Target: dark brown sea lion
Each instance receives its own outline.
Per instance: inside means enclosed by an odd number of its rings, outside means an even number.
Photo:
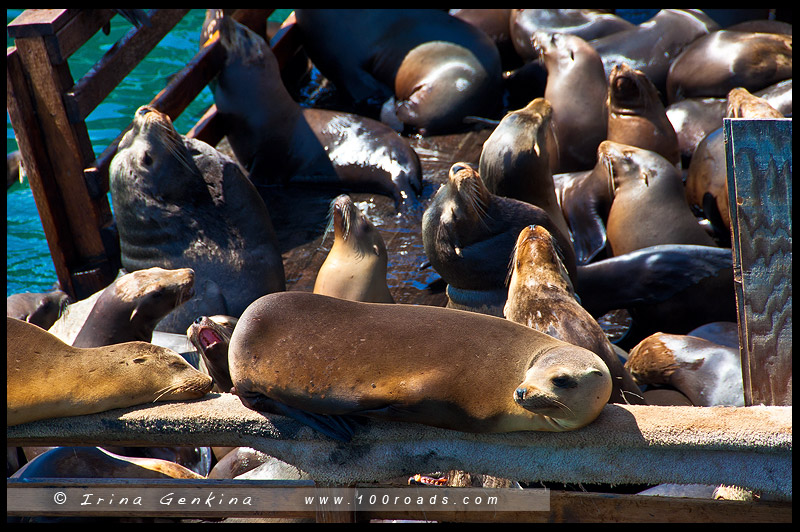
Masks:
[[[675,165],[680,167],[681,161],[677,136],[673,127],[669,120],[656,88],[643,72],[633,69],[625,63],[614,66],[609,77],[608,106],[608,129],[607,140],[638,147],[658,153]]]
[[[337,439],[348,441],[354,432],[345,418],[355,416],[419,423],[467,432],[509,432],[523,430],[563,431],[581,428],[595,419],[611,394],[611,379],[606,366],[594,353],[501,318],[425,305],[363,303],[296,291],[272,294],[259,299],[244,312],[230,340],[230,369],[236,392],[245,406],[259,411],[291,416]],[[479,354],[479,362],[469,359]],[[315,323],[313,330],[305,325]]]
[[[547,83],[544,96],[553,106],[553,123],[559,158],[556,173],[588,170],[595,164],[597,147],[607,136],[607,78],[600,56],[586,41],[574,35],[538,32],[532,36],[532,42],[547,70]]]
[[[741,361],[738,349],[716,344],[707,340],[691,336],[657,333],[646,338],[630,351],[629,358],[625,365],[640,385],[666,385],[676,389],[686,396],[696,406],[744,406],[744,393]]]
[[[593,170],[588,171],[554,175],[554,182],[560,183],[557,192],[563,212],[570,229],[578,265],[587,264],[595,260],[605,258],[607,254],[607,244],[606,223],[613,199],[613,188],[605,161],[600,157]]]
[[[71,301],[70,296],[61,290],[54,290],[44,293],[27,293],[13,294],[7,297],[7,316],[26,321],[45,329],[49,329],[57,320]]]
[[[222,321],[220,316],[201,316],[188,328],[186,333],[189,340],[195,347],[201,358],[200,370],[210,376],[214,381],[213,391],[229,393],[233,386],[228,367],[228,349],[231,335],[235,325]]]
[[[464,300],[463,291],[469,291],[468,297],[475,300],[465,301],[462,308],[477,307],[487,304],[483,299],[490,298],[490,311],[501,317],[507,291],[505,282],[516,238],[523,227],[533,224],[543,226],[556,236],[565,258],[565,265],[573,280],[575,273],[575,257],[568,234],[562,234],[543,209],[521,201],[494,195],[487,190],[477,171],[466,163],[455,163],[450,170],[448,180],[435,194],[423,216],[422,223],[423,246],[432,266],[449,286],[448,291],[454,288],[460,291],[457,297],[450,296],[451,302]]]
[[[727,159],[725,151],[723,131],[721,127],[711,133],[698,144],[688,169],[685,187],[685,196],[689,205],[703,212],[721,234],[730,235],[730,212],[727,182]],[[732,118],[783,118],[782,114],[771,106],[767,101],[754,95],[742,87],[729,91],[725,116]]]
[[[41,328],[13,318],[7,318],[7,425],[11,426],[36,420],[93,413],[157,401],[197,399],[211,390],[211,379],[194,369],[178,353],[144,342],[132,342],[95,348],[76,348],[68,345]]]
[[[619,32],[594,40],[590,43],[601,56],[607,76],[615,64],[626,63],[633,68],[644,72],[661,94],[665,94],[667,75],[671,64],[684,49],[695,40],[711,32],[719,29],[719,25],[700,10],[661,9],[655,16],[632,29]]]
[[[623,366],[606,334],[595,319],[576,300],[574,290],[551,234],[542,226],[528,226],[520,232],[514,251],[509,284],[508,299],[504,308],[506,319],[532,328],[558,339],[587,349],[598,355],[607,364],[612,377],[613,389],[609,402],[628,404],[646,404],[642,399],[641,391]]]
[[[194,272],[189,268],[170,270],[154,267],[127,274],[119,278],[106,288],[96,301],[83,326],[71,344],[75,347],[97,347],[132,341],[151,342],[155,327],[165,316],[194,296]]]
[[[293,100],[283,84],[277,60],[264,39],[229,17],[207,20],[207,26],[218,29],[220,41],[227,51],[226,61],[214,84],[214,97],[219,114],[227,125],[227,137],[238,160],[250,172],[249,177],[256,184],[274,184],[302,180],[331,184],[341,187],[390,195],[398,206],[405,202],[414,203],[421,190],[421,171],[418,157],[407,141],[386,125],[363,116],[328,110],[303,108]]]
[[[540,31],[555,33],[572,34],[588,41],[635,27],[632,23],[618,16],[604,10],[584,9],[511,9],[510,31],[514,47],[520,57],[527,62],[538,58],[538,53],[531,43],[531,38],[535,32]]]
[[[557,149],[552,138],[551,123],[553,112],[550,102],[543,98],[536,98],[522,109],[508,112],[483,145],[479,162],[479,174],[490,193],[527,202],[543,209],[564,235],[569,235],[569,228],[560,207],[555,193],[550,165],[550,154]]]
[[[204,477],[174,462],[152,458],[142,458],[122,456],[97,447],[57,447],[35,457],[15,474],[12,478],[116,478],[199,479]]]
[[[640,249],[661,244],[686,244],[714,246],[715,242],[697,221],[686,203],[682,180],[678,170],[662,156],[654,152],[605,140],[598,150],[599,156],[606,161],[613,184],[614,196],[606,225],[608,242],[613,255],[621,255]]]
[[[297,9],[295,13],[305,49],[318,69],[361,108],[375,108],[394,96],[396,117],[407,127],[426,135],[452,132],[464,128],[463,118],[467,116],[493,116],[501,107],[501,72],[500,57],[494,42],[481,30],[441,10],[405,9],[344,10],[340,9]]]
[[[629,348],[646,336],[659,331],[682,334],[711,321],[733,321],[737,320],[731,249],[691,245],[658,245],[581,266],[575,288],[583,307],[597,318],[614,309],[628,309],[633,319],[634,330],[627,335],[625,344]]]
[[[334,235],[334,242],[317,275],[313,289],[314,293],[352,300],[382,303],[395,303],[387,284],[388,254],[381,234],[363,212],[355,205],[348,195],[341,195],[332,202],[330,220]]]
[[[768,33],[752,33],[721,30],[696,40],[677,57],[670,68],[667,80],[667,95],[671,103],[689,97],[723,97],[733,88],[742,87],[750,91],[756,91],[778,82],[792,77],[792,36]]]
[[[157,326],[160,331],[184,333],[197,316],[220,314],[238,316],[251,301],[263,294],[285,289],[283,264],[269,213],[253,184],[243,174],[235,162],[205,143],[179,135],[174,129],[169,117],[149,107],[142,107],[136,112],[132,126],[120,143],[109,170],[109,185],[115,217],[119,231],[122,265],[129,272],[157,266],[168,269],[189,267],[195,271],[195,297],[174,311]]]

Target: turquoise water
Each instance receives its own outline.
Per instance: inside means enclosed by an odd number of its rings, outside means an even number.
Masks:
[[[168,78],[182,68],[198,51],[200,30],[205,16],[205,10],[192,10],[87,118],[86,123],[95,155],[99,155],[130,122],[136,109],[150,101],[167,83]],[[11,187],[7,192],[7,295],[23,292],[41,292],[49,290],[57,280],[49,250],[31,191],[26,180]],[[81,78],[103,54],[133,26],[118,15],[111,20],[111,31],[107,37],[101,30],[67,61],[74,80]],[[213,95],[206,87],[174,123],[179,133],[186,133],[213,102]],[[7,154],[17,149],[13,130],[7,113]],[[274,20],[284,20],[292,10],[276,10],[270,18]],[[16,18],[24,10],[7,10],[7,24]],[[7,47],[15,44],[7,37]]]

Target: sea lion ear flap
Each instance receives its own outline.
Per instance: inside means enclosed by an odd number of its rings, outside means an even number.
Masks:
[[[377,244],[373,244],[373,250],[376,256],[380,256],[380,250],[378,245]]]

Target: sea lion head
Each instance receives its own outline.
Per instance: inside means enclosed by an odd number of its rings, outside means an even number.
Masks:
[[[131,315],[131,322],[132,326],[150,331],[149,338],[157,323],[171,311],[186,302],[194,296],[194,271],[190,268],[183,268],[172,270],[164,269],[157,266],[143,270],[138,270],[122,276],[113,284],[114,296],[123,303],[136,303]]]
[[[538,55],[540,61],[543,62],[548,69],[552,66],[558,65],[563,68],[576,62],[576,51],[581,47],[581,43],[588,46],[583,39],[573,35],[563,33],[543,31],[535,31],[531,37],[531,45]]]
[[[531,225],[522,229],[517,239],[512,257],[512,263],[509,274],[511,283],[520,284],[531,287],[545,285],[552,285],[565,290],[574,295],[574,289],[564,262],[563,254],[556,240],[548,230],[540,225]]]
[[[198,399],[211,391],[213,384],[211,377],[200,372],[193,367],[180,355],[172,350],[144,342],[130,342],[96,349],[124,349],[129,353],[121,363],[136,373],[126,380],[128,388],[125,393],[136,398],[146,398],[149,402]]]
[[[656,333],[643,340],[632,349],[624,366],[628,370],[639,385],[670,385],[672,375],[680,368],[673,351],[663,341],[665,335],[661,333]]]
[[[458,204],[461,209],[471,217],[481,219],[485,216],[485,212],[490,200],[490,193],[480,177],[477,170],[468,163],[462,162],[457,162],[452,165],[449,171],[447,186],[453,194],[453,198]]]
[[[630,183],[639,182],[645,186],[649,186],[658,173],[658,168],[650,164],[646,164],[646,154],[658,155],[647,150],[643,150],[635,147],[606,140],[602,142],[598,148],[598,161],[602,161],[607,171],[610,187],[612,191],[612,196],[616,195],[620,187]]]
[[[752,94],[745,88],[739,87],[730,90],[727,96],[727,100],[726,117],[731,118],[784,118],[784,115],[773,107],[768,101]]]
[[[201,357],[201,370],[211,375],[217,390],[221,392],[229,392],[232,386],[228,362],[228,352],[230,341],[237,319],[229,316],[218,315],[214,316],[199,316],[186,331],[187,337]]]
[[[334,199],[331,205],[329,228],[333,228],[335,241],[334,245],[340,245],[347,246],[357,256],[373,255],[387,257],[385,246],[382,238],[372,223],[363,212],[359,209],[348,195],[343,194]]]
[[[608,107],[612,112],[620,114],[637,114],[656,102],[660,103],[657,89],[649,79],[642,71],[633,69],[626,63],[620,63],[613,67],[609,76]]]
[[[117,194],[135,190],[147,197],[158,199],[181,198],[186,196],[187,187],[186,176],[194,176],[201,187],[205,188],[205,184],[182,137],[175,129],[169,116],[149,106],[142,106],[136,112],[130,129],[123,137],[119,144],[117,152],[112,161],[109,172],[112,197]],[[131,180],[130,185],[114,186],[114,182],[126,181]],[[174,175],[180,175],[181,179],[176,179]]]
[[[593,421],[598,415],[610,398],[612,390],[612,379],[607,366],[599,356],[589,350],[570,345],[565,345],[552,348],[534,359],[523,380],[513,392],[513,399],[516,404],[534,413],[550,417],[555,423],[565,430],[579,428]]]

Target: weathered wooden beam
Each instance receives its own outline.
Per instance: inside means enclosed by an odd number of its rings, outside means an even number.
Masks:
[[[70,122],[82,122],[179,22],[190,11],[187,9],[162,9],[150,11],[150,25],[132,29],[103,56],[82,79],[63,96]]]
[[[792,395],[792,119],[774,119],[754,120],[725,118],[724,131],[727,156],[727,169],[734,266],[734,281],[738,310],[745,404],[791,405]]]
[[[71,239],[74,251],[67,266],[70,279],[63,277],[63,271],[56,269],[61,285],[73,298],[81,299],[106,286],[114,276],[118,268],[118,253],[113,239],[104,235],[103,230],[109,226],[112,217],[106,197],[92,198],[88,193],[83,176],[83,167],[94,156],[85,123],[70,123],[63,105],[62,94],[73,84],[67,63],[53,64],[43,37],[19,37],[15,41],[26,83],[31,95],[30,100],[37,127],[47,154],[47,162],[39,161],[39,167],[50,165],[54,176],[52,184],[36,184],[37,174],[28,177],[32,187],[57,187],[37,197],[58,202],[64,207],[55,208],[36,205],[39,210],[48,209],[52,213],[64,212],[65,218],[53,222],[69,229],[63,233]]]
[[[7,428],[7,445],[192,445],[253,447],[304,470],[317,481],[343,485],[354,482],[374,482],[421,472],[454,469],[529,482],[544,481],[619,484],[699,483],[735,485],[790,500],[792,489],[792,407],[664,407],[607,405],[596,421],[580,430],[559,433],[523,432],[500,434],[475,434],[406,423],[377,422],[372,419],[359,428],[350,444],[336,442],[291,419],[279,416],[266,416],[244,407],[236,396],[213,393],[198,401],[157,404],[90,415],[45,420]]]
[[[256,480],[159,480],[147,481],[127,479],[69,479],[26,481],[11,479],[7,481],[7,514],[11,516],[112,516],[153,515],[132,505],[94,505],[76,510],[74,506],[60,507],[52,502],[54,493],[77,489],[79,498],[74,502],[85,501],[85,494],[107,489],[113,490],[117,502],[125,495],[131,500],[152,490],[160,496],[169,496],[169,504],[162,504],[158,511],[160,517],[173,517],[215,519],[230,517],[271,518],[320,518],[320,512],[311,504],[308,509],[288,509],[294,506],[280,503],[286,492],[320,495],[326,488],[315,488],[313,481]],[[791,522],[792,512],[791,503],[770,501],[732,501],[678,497],[662,497],[548,490],[549,511],[490,511],[475,510],[459,511],[419,511],[412,507],[383,511],[327,512],[333,514],[352,515],[354,520],[393,519],[456,522],[525,522],[534,523],[557,522],[658,522],[665,523],[706,522],[755,522],[768,523]],[[416,500],[421,495],[428,503],[435,494],[441,499],[442,489],[433,487],[369,485],[360,483],[356,488],[366,488],[379,494],[382,490],[396,494],[400,489]],[[218,504],[222,494],[239,496],[238,503],[247,495],[253,496],[253,506]],[[191,498],[179,505],[178,494],[194,493],[204,502],[212,495],[217,506],[190,504]],[[474,491],[463,488],[447,488],[448,494],[463,492],[474,496]],[[31,492],[42,492],[41,501],[34,501]],[[491,489],[484,489],[483,496],[493,495]],[[65,493],[67,501],[73,497]]]

